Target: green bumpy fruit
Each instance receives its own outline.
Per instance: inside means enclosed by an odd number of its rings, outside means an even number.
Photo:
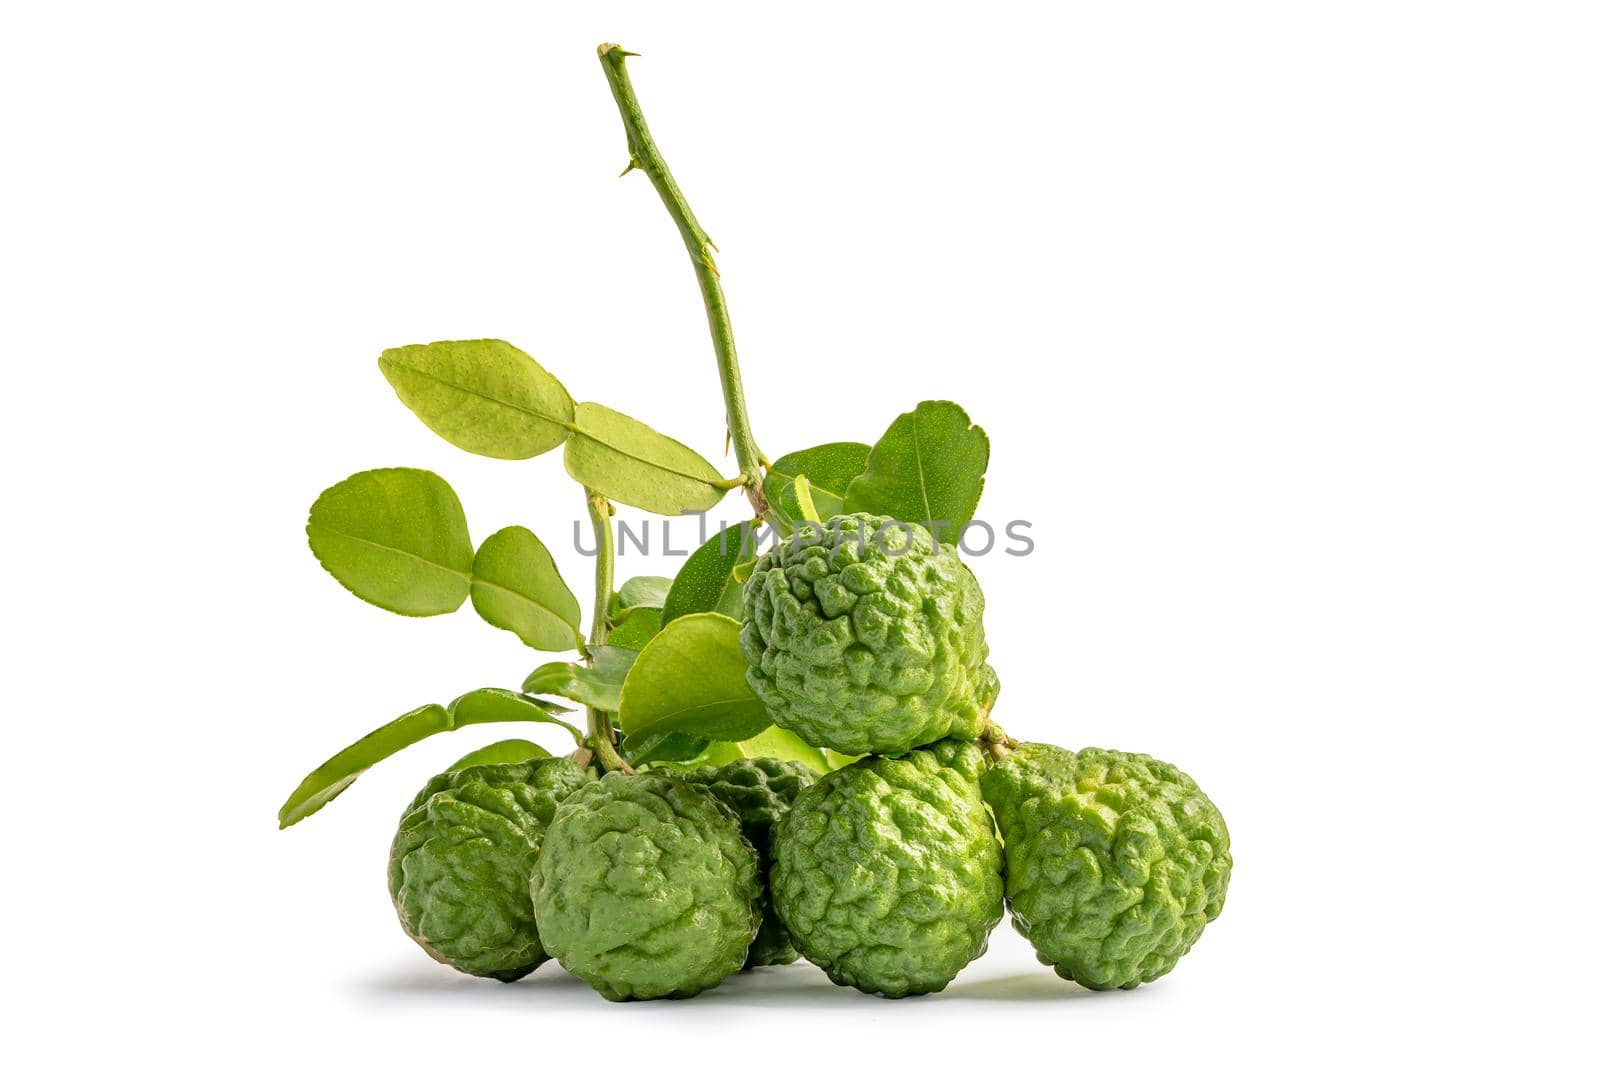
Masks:
[[[558,811],[548,831],[530,884],[540,933],[547,950],[566,968],[611,1000],[687,997],[714,986],[744,965],[760,919],[758,861],[735,816],[704,787],[666,776],[611,773],[571,795]]]
[[[983,795],[992,808],[1004,842],[1007,896],[1015,925],[1037,949],[1040,960],[1066,978],[1093,989],[1130,988],[1168,973],[1222,909],[1232,867],[1229,834],[1222,816],[1193,780],[1172,766],[1147,756],[1090,748],[1073,753],[1047,744],[1024,744],[983,777]]]
[[[770,866],[770,836],[775,823],[789,810],[801,790],[817,781],[816,773],[802,764],[766,757],[736,760],[720,766],[691,768],[678,774],[682,779],[704,786],[737,814],[745,836],[759,856],[761,884],[766,883]],[[788,965],[800,957],[786,928],[774,909],[770,895],[765,893],[760,927],[744,968],[771,965]]]
[[[892,998],[939,991],[986,948],[988,935],[1003,915],[1000,847],[978,787],[985,760],[975,744],[945,741],[900,757],[870,757],[830,773],[801,793],[774,833],[770,885],[777,908],[799,949],[836,983]]]
[[[388,869],[389,891],[404,929],[432,957],[469,974],[513,982],[535,969],[549,957],[542,945],[527,885],[545,832],[560,802],[590,780],[590,775],[567,759],[545,758],[520,763],[473,766],[433,777],[405,811],[393,842]]]
[[[852,754],[905,751],[950,736],[967,739],[978,736],[998,692],[998,679],[988,663],[982,616],[985,600],[976,580],[952,547],[940,545],[926,529],[879,516],[852,514],[834,517],[821,527],[803,527],[759,559],[745,588],[741,640],[749,683],[776,722],[813,744]]]

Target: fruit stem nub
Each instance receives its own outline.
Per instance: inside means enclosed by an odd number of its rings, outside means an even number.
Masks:
[[[990,718],[979,737],[979,742],[991,764],[1001,761],[1009,756],[1017,746],[1017,742],[1008,736],[1000,725]]]

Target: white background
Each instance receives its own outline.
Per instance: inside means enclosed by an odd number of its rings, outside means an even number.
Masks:
[[[1090,1062],[1576,1055],[1595,951],[1592,738],[1600,631],[1597,26],[1590,4],[1330,4],[946,5],[74,4],[18,6],[0,24],[7,667],[4,995],[15,1062],[149,1051],[168,1061],[546,1061],[582,1055],[975,1062],[992,1054]],[[656,136],[721,252],[756,432],[767,454],[876,434],[921,398],[956,398],[991,433],[994,454],[980,517],[1033,522],[1037,552],[978,559],[1007,728],[1023,737],[1151,751],[1194,774],[1229,818],[1238,863],[1227,911],[1170,977],[1133,993],[1085,994],[1057,980],[1008,928],[945,995],[892,1004],[831,986],[809,965],[737,979],[691,1002],[612,1006],[552,966],[506,988],[434,965],[398,931],[382,873],[394,818],[427,775],[509,730],[445,735],[386,762],[311,821],[279,834],[273,812],[301,775],[346,741],[413,705],[520,679],[538,657],[471,615],[407,620],[361,604],[327,579],[303,545],[305,509],[325,485],[374,465],[425,465],[456,485],[477,538],[516,521],[545,536],[575,589],[589,585],[569,532],[582,503],[553,455],[515,465],[454,452],[398,405],[374,364],[386,345],[492,335],[525,347],[584,398],[626,410],[714,457],[722,447],[720,398],[698,298],[678,238],[643,176],[618,180],[625,146],[593,46],[620,39]],[[624,575],[676,565],[629,556]]]

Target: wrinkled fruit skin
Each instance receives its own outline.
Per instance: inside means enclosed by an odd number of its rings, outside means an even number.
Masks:
[[[776,722],[813,744],[852,754],[903,751],[947,737],[976,738],[998,691],[983,631],[984,594],[954,548],[939,545],[925,528],[865,514],[838,515],[819,529],[803,527],[759,559],[745,590],[741,639],[749,682]]]
[[[694,768],[679,773],[680,778],[704,786],[738,815],[745,837],[756,850],[760,863],[760,882],[765,886],[770,865],[770,837],[773,826],[790,808],[801,790],[817,781],[817,773],[802,764],[765,757],[734,761],[720,766]],[[785,925],[776,913],[769,894],[764,894],[761,924],[745,967],[789,964],[800,958]]]
[[[899,757],[871,757],[832,772],[801,793],[774,833],[771,887],[777,909],[802,953],[837,983],[893,998],[939,991],[986,948],[988,935],[1003,914],[1000,847],[978,789],[984,761],[975,744],[946,741]]]
[[[1130,988],[1168,973],[1222,909],[1232,867],[1228,830],[1220,813],[1192,780],[1173,766],[1147,756],[1090,748],[1073,753],[1047,744],[1024,744],[983,777],[983,793],[994,812],[1004,842],[1007,895],[1016,928],[1030,940],[1041,959],[1063,977],[1093,989]]]
[[[549,958],[542,946],[527,886],[544,833],[561,801],[591,778],[567,759],[549,758],[519,763],[475,766],[434,776],[408,807],[392,844],[388,873],[390,893],[404,930],[434,958],[472,975],[514,982]]]
[[[714,986],[744,965],[760,919],[758,860],[733,814],[704,787],[665,776],[612,773],[572,794],[559,809],[548,831],[530,884],[540,933],[547,950],[566,968],[611,1000],[687,997]]]

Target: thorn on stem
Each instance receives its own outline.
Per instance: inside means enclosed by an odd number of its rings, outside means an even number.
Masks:
[[[625,168],[619,173],[618,177],[623,177],[634,170],[639,168],[636,160],[630,158],[629,162]]]

